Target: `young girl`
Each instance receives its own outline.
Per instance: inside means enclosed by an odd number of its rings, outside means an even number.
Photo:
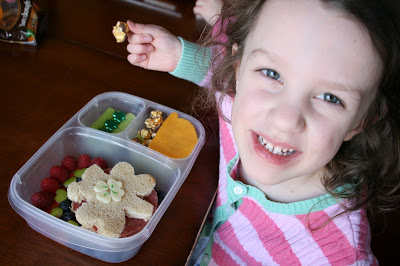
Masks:
[[[134,65],[153,70],[166,71],[206,87],[211,84],[211,89],[205,91],[215,96],[220,119],[220,173],[217,199],[212,222],[204,227],[195,254],[201,254],[196,263],[226,265],[271,265],[378,264],[370,248],[370,233],[366,210],[384,211],[396,206],[396,193],[399,187],[400,159],[399,106],[400,64],[400,34],[393,1],[319,0],[254,0],[250,1],[229,1],[223,7],[218,25],[226,25],[223,30],[212,30],[213,49],[195,45],[173,35],[161,27],[128,22],[131,31],[127,48],[130,53],[127,60]]]

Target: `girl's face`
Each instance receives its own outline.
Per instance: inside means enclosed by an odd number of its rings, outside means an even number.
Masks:
[[[237,90],[232,113],[232,127],[242,162],[241,178],[244,182],[258,187],[271,197],[281,201],[291,195],[293,199],[299,200],[323,193],[320,182],[321,173],[325,165],[330,162],[343,142],[350,139],[360,131],[360,121],[375,96],[377,83],[381,74],[381,62],[366,29],[353,19],[336,10],[322,5],[320,1],[298,0],[271,0],[266,2],[254,27],[247,38],[242,59],[237,69]]]

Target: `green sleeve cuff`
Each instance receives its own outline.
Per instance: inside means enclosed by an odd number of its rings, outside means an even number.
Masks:
[[[208,71],[210,66],[211,56],[211,48],[198,45],[194,43],[189,42],[185,40],[180,37],[178,37],[181,42],[182,46],[182,54],[179,62],[175,70],[169,73],[174,76],[183,79],[190,81],[197,84],[201,83],[205,77]]]

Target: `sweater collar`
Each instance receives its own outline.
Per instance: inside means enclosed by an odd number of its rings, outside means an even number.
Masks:
[[[269,200],[263,192],[257,188],[253,186],[245,184],[238,180],[238,167],[240,159],[239,154],[238,154],[228,163],[226,172],[227,178],[227,182],[226,191],[229,204],[235,203],[244,197],[248,197],[253,198],[261,204],[262,204],[265,209],[271,212],[289,215],[300,215],[314,212],[322,210],[339,203],[342,199],[338,199],[329,193],[317,197],[290,203],[282,203]],[[345,189],[345,185],[336,189],[336,191],[341,191]]]

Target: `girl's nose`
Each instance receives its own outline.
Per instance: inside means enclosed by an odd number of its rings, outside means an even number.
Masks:
[[[303,131],[306,125],[304,115],[304,109],[301,105],[287,104],[281,103],[276,106],[270,110],[269,109],[269,114],[267,120],[268,125],[273,128],[277,131],[282,133],[291,134],[295,134],[299,133]]]

